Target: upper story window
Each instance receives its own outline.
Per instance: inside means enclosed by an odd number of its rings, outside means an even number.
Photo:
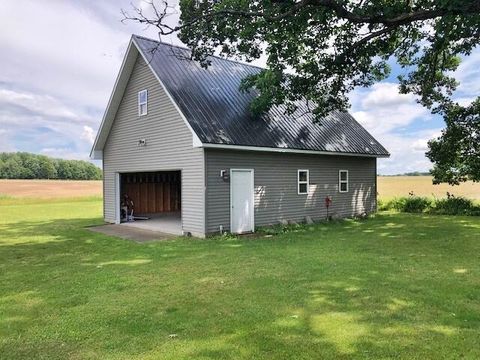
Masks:
[[[148,100],[148,94],[147,90],[143,90],[138,92],[138,112],[139,116],[145,115],[147,114]]]
[[[309,184],[309,170],[298,170],[297,175],[297,190],[299,195],[302,194],[308,194]]]
[[[339,192],[348,192],[349,185],[348,184],[348,179],[349,175],[348,174],[348,170],[339,170]]]

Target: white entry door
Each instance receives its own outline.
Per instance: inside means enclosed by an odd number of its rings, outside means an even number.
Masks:
[[[230,231],[233,233],[239,233],[254,232],[254,171],[251,169],[231,169],[230,178],[230,211],[231,217],[230,221],[231,227]]]

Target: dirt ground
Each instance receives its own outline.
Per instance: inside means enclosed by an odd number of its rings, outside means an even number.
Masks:
[[[439,197],[446,197],[446,193],[449,192],[457,196],[463,196],[472,199],[480,200],[480,183],[467,182],[457,186],[452,186],[445,184],[433,185],[431,176],[394,176],[392,177],[378,176],[378,192],[380,198],[389,198],[403,196],[408,196],[411,191],[416,195],[441,198]]]
[[[8,196],[17,197],[48,198],[59,198],[66,197],[70,198],[92,196],[102,196],[102,181],[80,181],[58,180],[0,180],[0,196],[4,195]]]

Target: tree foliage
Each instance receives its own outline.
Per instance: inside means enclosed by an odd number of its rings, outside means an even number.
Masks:
[[[447,127],[443,131],[440,137],[429,142],[429,150],[426,155],[435,165],[432,174],[434,177],[434,183],[446,182],[453,184],[468,180],[480,181],[480,99],[477,98],[470,106],[466,107],[459,106],[458,104],[451,105],[445,113],[445,119]]]
[[[180,0],[181,17],[178,25],[169,24],[168,17],[176,10],[165,0],[160,6],[153,3],[154,16],[146,16],[140,8],[135,8],[135,15],[124,12],[125,19],[157,27],[161,36],[177,32],[180,39],[192,49],[192,59],[199,61],[206,68],[209,64],[209,56],[215,53],[250,61],[266,55],[268,69],[244,79],[242,86],[244,90],[255,87],[260,94],[251,104],[252,111],[257,113],[279,104],[286,104],[288,111],[294,111],[296,102],[307,100],[316,105],[312,109],[318,121],[333,110],[346,110],[349,106],[348,95],[355,87],[367,87],[388,77],[391,70],[389,64],[394,61],[402,67],[402,74],[398,77],[401,93],[416,94],[419,103],[444,117],[447,126],[440,138],[432,142],[428,156],[435,163],[434,180],[455,183],[467,179],[480,180],[478,164],[470,158],[479,152],[468,146],[475,140],[459,138],[468,131],[480,132],[478,102],[463,107],[451,98],[458,85],[453,73],[459,66],[461,57],[470,55],[480,42],[480,0],[407,0],[403,1],[383,0],[262,0],[258,1],[238,0]]]
[[[53,179],[76,180],[97,180],[102,179],[102,170],[87,161],[55,159],[45,156],[22,152],[15,153],[0,153],[0,179]]]

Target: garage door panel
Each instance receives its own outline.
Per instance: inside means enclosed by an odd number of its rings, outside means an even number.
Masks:
[[[180,171],[177,172],[136,173],[128,174],[122,174],[122,195],[127,194],[133,201],[136,214],[158,213],[162,212],[181,211],[180,200],[181,196]]]

